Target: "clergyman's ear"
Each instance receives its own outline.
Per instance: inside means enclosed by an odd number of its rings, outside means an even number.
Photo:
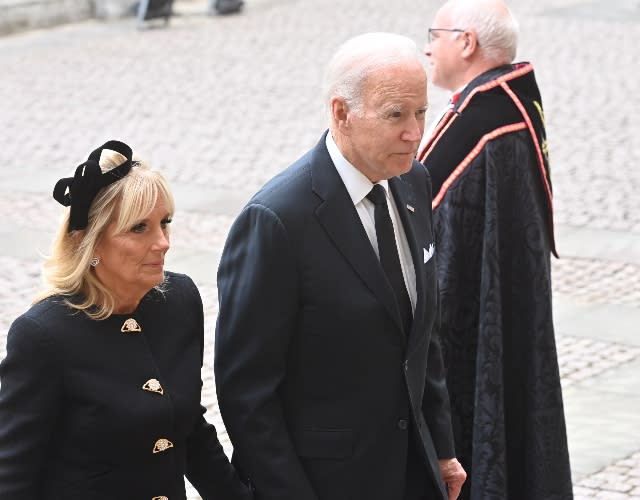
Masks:
[[[478,46],[477,34],[472,31],[465,31],[462,35],[464,43],[463,50],[463,56],[469,57],[477,50]]]

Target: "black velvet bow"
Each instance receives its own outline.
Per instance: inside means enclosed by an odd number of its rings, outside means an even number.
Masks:
[[[64,206],[71,206],[68,231],[83,229],[88,225],[88,214],[90,206],[98,192],[103,188],[126,176],[132,167],[132,148],[120,141],[111,140],[95,150],[89,155],[88,160],[77,167],[73,177],[60,179],[55,185],[53,193],[54,199]],[[99,164],[101,154],[104,149],[115,151],[126,157],[126,161],[102,174]]]

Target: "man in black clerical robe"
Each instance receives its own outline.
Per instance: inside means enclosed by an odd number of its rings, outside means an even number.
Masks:
[[[418,157],[432,176],[437,269],[441,302],[441,329],[457,456],[469,475],[460,497],[475,500],[563,500],[573,498],[563,405],[552,317],[550,254],[556,254],[553,230],[552,194],[542,102],[531,64],[513,64],[517,38],[516,24],[501,0],[480,0],[475,7],[454,0],[441,7],[430,30],[426,53],[431,59],[430,73],[434,84],[452,91],[452,101],[430,135],[424,138]],[[494,34],[474,25],[476,7],[493,16]]]

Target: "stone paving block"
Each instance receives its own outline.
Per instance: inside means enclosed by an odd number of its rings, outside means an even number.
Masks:
[[[598,477],[592,476],[582,480],[579,484],[580,486],[584,488],[597,489],[601,488],[604,483],[604,480]]]
[[[628,500],[628,495],[626,494],[613,491],[601,490],[596,493],[595,498],[601,499],[612,500]]]
[[[574,500],[577,500],[589,498],[593,498],[595,495],[596,490],[591,489],[586,487],[576,486],[573,489],[574,496]]]

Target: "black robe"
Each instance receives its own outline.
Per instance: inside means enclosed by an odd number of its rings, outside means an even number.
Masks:
[[[441,120],[419,157],[432,175],[437,268],[441,297],[441,330],[451,403],[457,456],[469,475],[460,499],[561,500],[573,498],[561,389],[552,318],[550,254],[556,253],[553,234],[552,199],[542,105],[532,66],[526,63],[496,68],[476,78],[464,89],[458,102]]]

